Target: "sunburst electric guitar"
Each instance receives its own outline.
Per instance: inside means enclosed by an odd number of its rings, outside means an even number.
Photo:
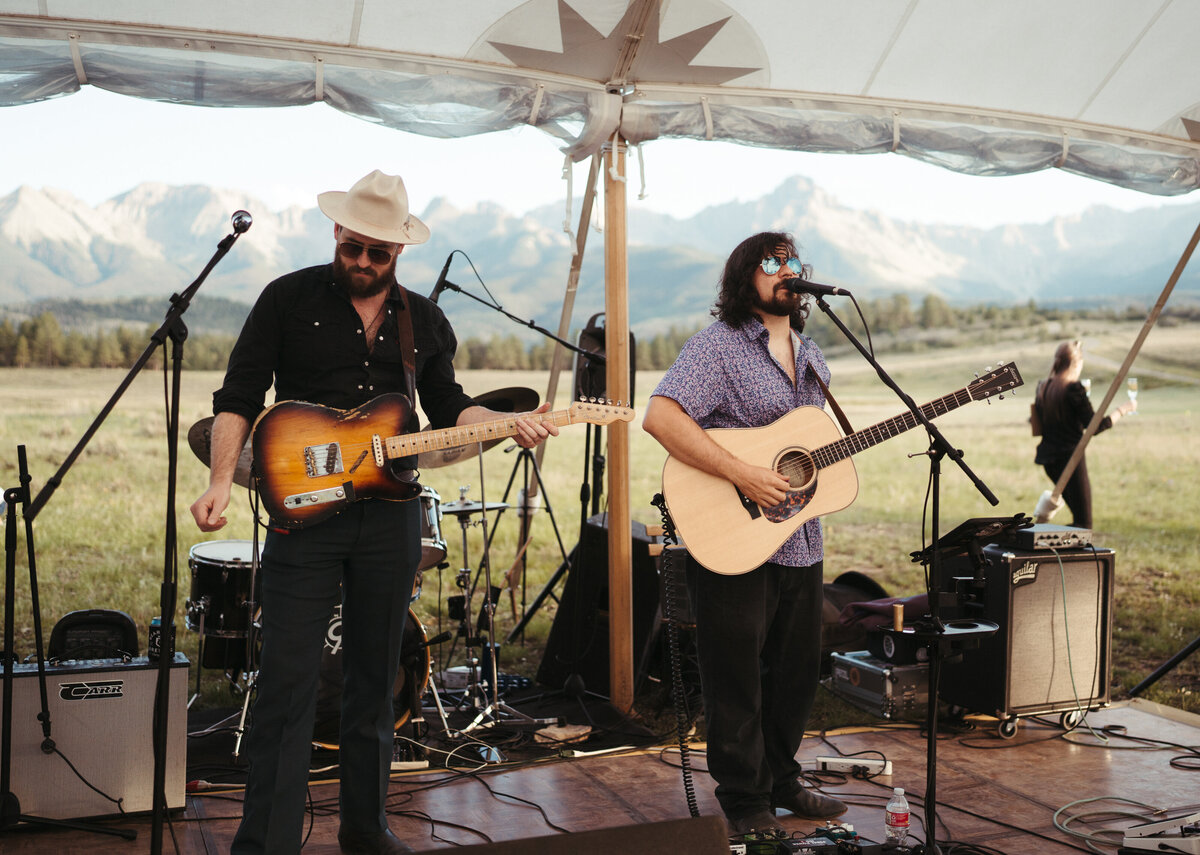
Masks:
[[[707,435],[742,460],[774,469],[789,480],[792,489],[781,505],[763,509],[743,495],[732,483],[668,456],[663,472],[663,492],[674,523],[689,554],[711,571],[728,575],[744,574],[766,562],[805,521],[849,507],[858,494],[858,482],[851,456],[921,424],[911,411],[843,437],[834,421],[819,407],[799,407],[771,424],[760,428],[709,429]],[[930,420],[966,404],[1014,389],[1023,383],[1014,363],[1008,363],[955,392],[920,406],[921,413]]]
[[[275,524],[296,530],[333,516],[350,503],[369,497],[402,501],[418,497],[422,488],[418,482],[395,477],[389,464],[397,458],[516,435],[517,416],[438,430],[402,433],[413,409],[406,395],[384,394],[357,408],[345,411],[298,401],[282,401],[266,409],[254,423],[252,441],[255,476],[262,503]],[[578,423],[605,424],[634,419],[633,409],[596,402],[579,401],[566,410],[538,414],[538,419],[560,426]]]

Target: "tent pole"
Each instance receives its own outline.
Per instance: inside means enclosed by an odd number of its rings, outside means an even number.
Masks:
[[[587,240],[600,165],[601,155],[596,154],[591,157],[588,179],[581,207],[574,254],[571,262],[557,336],[561,340],[566,340],[570,333],[570,327]],[[545,399],[553,404],[556,396],[559,378],[565,363],[570,357],[566,348],[559,343],[554,349]],[[542,442],[534,452],[540,467],[547,444]]]
[[[1037,523],[1045,523],[1060,506],[1061,495],[1082,457],[1090,440],[1107,412],[1113,398],[1125,379],[1145,340],[1158,318],[1200,239],[1200,225],[1198,225],[1144,324],[1094,415],[1052,491],[1043,495],[1036,508],[1035,517]]]
[[[608,567],[610,623],[609,643],[610,665],[610,701],[617,710],[630,711],[633,705],[632,563],[632,524],[629,498],[630,470],[630,436],[628,423],[619,421],[608,427]],[[628,294],[626,175],[626,142],[617,134],[605,148],[605,280],[606,338],[606,387],[611,398],[631,406]]]

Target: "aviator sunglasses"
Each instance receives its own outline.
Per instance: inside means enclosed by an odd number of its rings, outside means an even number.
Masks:
[[[777,257],[766,257],[761,262],[761,269],[768,275],[774,275],[779,271],[783,263],[787,265],[791,271],[798,275],[802,275],[803,266],[800,260],[795,257],[789,257],[784,263]]]
[[[358,243],[346,241],[337,244],[337,252],[344,258],[351,261],[357,260],[365,249],[371,263],[381,265],[390,262],[394,255],[394,252],[378,247],[365,247]]]

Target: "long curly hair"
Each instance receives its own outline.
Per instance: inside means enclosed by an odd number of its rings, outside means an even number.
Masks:
[[[711,315],[733,327],[740,327],[754,317],[754,301],[757,293],[754,281],[755,271],[764,258],[775,255],[776,248],[782,245],[787,247],[791,255],[799,257],[799,253],[792,235],[784,232],[761,232],[742,241],[727,258],[721,278],[719,293]],[[798,302],[789,319],[790,326],[799,332],[803,330],[811,309],[810,301],[806,298]],[[802,266],[800,278],[808,280],[811,275],[811,266],[807,263]]]

